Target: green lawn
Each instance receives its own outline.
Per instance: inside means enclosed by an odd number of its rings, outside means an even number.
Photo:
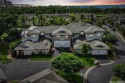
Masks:
[[[0,49],[1,47],[0,51],[2,55],[1,56],[1,60],[0,61],[3,62],[3,63],[8,61],[7,57],[9,48],[9,46],[7,42],[0,42]]]
[[[19,81],[15,80],[11,81],[8,83],[21,83]]]
[[[62,77],[70,83],[83,83],[83,79],[84,81],[83,77],[79,76],[81,75],[75,74],[71,74],[70,76],[62,71],[56,71],[56,73]]]
[[[95,59],[90,57],[91,58],[87,57],[81,57],[82,60],[85,66],[89,67],[94,66],[94,63]]]
[[[79,55],[79,57],[83,62],[84,66],[89,67],[94,66],[94,62],[96,59],[91,55],[90,54],[88,55],[76,54],[78,57]]]
[[[33,55],[28,59],[31,61],[50,61],[52,57],[52,55],[48,55],[43,54],[39,55]]]

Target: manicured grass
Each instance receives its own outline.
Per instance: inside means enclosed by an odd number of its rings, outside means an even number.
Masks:
[[[0,50],[3,56],[4,55],[8,55],[9,46],[7,42],[0,42],[0,47],[1,49]]]
[[[80,54],[76,54],[78,57],[79,55],[79,59],[80,57],[83,62],[84,66],[89,67],[94,66],[94,61],[96,60],[91,54],[87,55]]]
[[[94,66],[94,63],[95,59],[90,57],[91,58],[87,57],[81,57],[82,60],[84,65],[88,67]]]
[[[19,81],[15,80],[11,81],[8,83],[21,83]]]
[[[4,63],[9,62],[11,61],[8,59],[7,58],[9,47],[8,43],[6,42],[0,42],[0,46],[1,50],[0,48],[1,56],[1,60],[0,61]]]
[[[77,74],[73,74],[69,75],[62,71],[56,71],[56,73],[62,77],[70,83],[83,83],[83,79],[84,80],[82,76],[81,78],[81,76]]]
[[[50,61],[52,57],[52,55],[48,55],[43,54],[39,55],[33,55],[28,59],[31,61]]]

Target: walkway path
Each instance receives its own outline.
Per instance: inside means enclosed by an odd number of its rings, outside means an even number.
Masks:
[[[59,54],[59,52],[56,48],[54,51],[54,57],[58,56]]]

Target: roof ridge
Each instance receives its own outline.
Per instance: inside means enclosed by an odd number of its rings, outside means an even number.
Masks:
[[[93,27],[91,26],[86,30],[84,31],[87,32]]]
[[[48,68],[44,70],[33,75],[21,81],[23,82],[27,81],[34,82],[34,81],[39,79],[53,72],[52,71],[52,70]]]

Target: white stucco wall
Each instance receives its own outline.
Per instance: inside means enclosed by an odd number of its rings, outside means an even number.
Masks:
[[[50,50],[34,50],[34,52],[33,50],[34,54],[39,54],[40,51],[42,51],[43,54],[47,54],[49,51]]]
[[[49,53],[49,50],[42,50],[42,53],[45,54]]]
[[[70,41],[54,41],[54,47],[70,47],[71,43],[70,45]]]
[[[46,54],[50,51],[48,50],[32,50],[34,51],[23,51],[24,53],[24,55],[32,55],[32,52],[35,54],[39,54],[40,51],[42,51],[43,54]]]
[[[108,50],[93,50],[91,54],[94,55],[107,55],[108,54]],[[80,53],[81,53],[81,50],[75,50],[75,52]]]
[[[32,53],[32,51],[23,51],[24,53],[24,55],[31,55]]]
[[[93,50],[92,53],[92,55],[107,55],[108,54],[108,50]]]
[[[85,34],[87,40],[94,40],[95,39],[102,40],[102,39],[104,32],[95,32],[97,33],[89,34]]]

